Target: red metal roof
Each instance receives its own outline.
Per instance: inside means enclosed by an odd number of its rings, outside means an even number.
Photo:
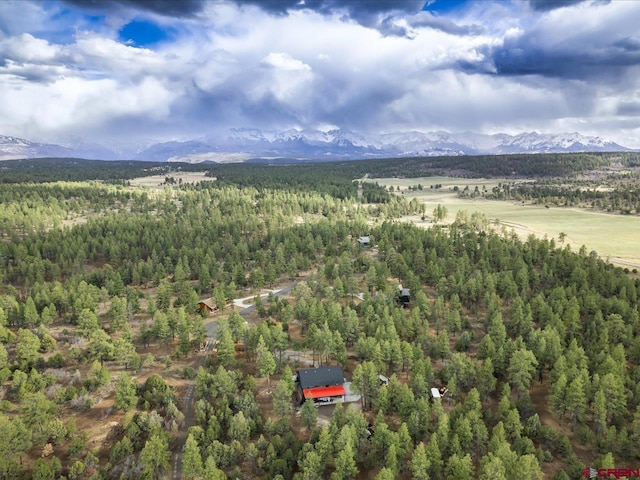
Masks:
[[[306,399],[312,397],[316,399],[326,397],[332,397],[344,395],[346,394],[344,386],[340,385],[341,386],[336,386],[322,387],[306,389],[303,392]]]

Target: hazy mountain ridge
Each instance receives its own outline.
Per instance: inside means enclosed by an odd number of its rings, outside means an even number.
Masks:
[[[470,132],[452,134],[441,131],[427,132],[411,131],[376,134],[365,134],[338,129],[328,131],[291,129],[280,131],[266,131],[250,128],[232,128],[222,134],[191,140],[156,143],[144,148],[117,150],[97,144],[82,142],[66,147],[58,145],[34,142],[16,137],[0,136],[0,160],[47,157],[73,157],[106,160],[134,159],[139,160],[200,163],[204,161],[215,162],[238,162],[253,158],[284,158],[314,160],[353,159],[395,157],[492,154],[624,151],[631,150],[601,137],[585,136],[577,133],[543,134],[532,132],[511,135],[502,133],[490,135]]]
[[[73,156],[74,150],[59,145],[34,142],[20,138],[11,136],[4,136],[0,135],[0,160],[9,160],[27,158],[52,157],[66,157]]]

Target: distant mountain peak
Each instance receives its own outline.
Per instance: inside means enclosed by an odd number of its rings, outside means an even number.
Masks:
[[[325,131],[308,129],[301,130],[293,128],[276,131],[265,131],[255,128],[231,128],[224,132],[196,140],[159,142],[132,154],[133,149],[115,150],[80,140],[72,147],[39,143],[12,136],[0,136],[0,159],[51,157],[72,157],[109,160],[118,159],[132,159],[158,161],[191,162],[213,161],[217,162],[238,161],[254,158],[286,158],[324,161],[328,160],[426,156],[534,153],[625,151],[629,149],[598,136],[586,136],[577,132],[548,134],[534,131],[512,135],[503,133],[490,135],[470,132],[454,133],[443,131],[422,132],[414,130],[376,134],[361,133],[339,128]]]
[[[22,138],[11,136],[6,136],[0,135],[0,160],[7,160],[27,158],[52,157],[66,157],[73,156],[73,150],[58,145],[33,142]]]

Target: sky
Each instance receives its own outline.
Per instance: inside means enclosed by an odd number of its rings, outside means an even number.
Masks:
[[[106,144],[143,143],[200,138],[235,128],[256,128],[267,130],[339,128],[362,133],[385,133],[411,130],[518,134],[531,131],[546,133],[576,132],[606,138],[630,148],[640,147],[640,0],[347,0],[9,0],[0,2],[0,134],[63,144],[85,141]]]

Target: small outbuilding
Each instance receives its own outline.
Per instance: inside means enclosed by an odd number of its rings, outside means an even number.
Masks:
[[[402,285],[398,285],[398,293],[397,302],[403,306],[405,307],[408,306],[411,300],[410,297],[410,289],[406,288],[405,289]]]
[[[217,308],[212,298],[211,298],[200,301],[198,304],[198,311],[201,312],[205,311],[209,313],[211,313],[217,310]]]
[[[369,247],[371,243],[371,241],[370,236],[362,236],[358,238],[357,241],[361,246],[365,247]]]
[[[344,385],[344,375],[341,367],[337,365],[299,370],[296,377],[296,394],[300,403],[308,399],[312,399],[316,404],[344,402],[346,393]]]
[[[433,399],[441,398],[444,397],[448,390],[444,387],[437,388],[433,387],[431,389],[431,395]]]

